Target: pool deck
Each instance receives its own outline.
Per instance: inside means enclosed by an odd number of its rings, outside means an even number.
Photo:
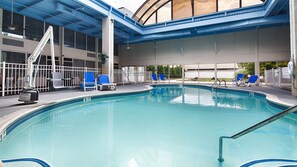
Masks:
[[[133,85],[118,85],[117,90],[113,91],[97,91],[95,90],[91,91],[69,90],[50,92],[40,93],[38,103],[26,105],[18,101],[18,95],[10,96],[0,97],[0,133],[2,133],[1,130],[3,130],[11,123],[15,120],[24,115],[31,112],[35,109],[55,103],[61,101],[77,98],[92,96],[111,94],[119,93],[136,92],[143,91],[151,89],[150,88],[149,84],[137,84]],[[297,105],[297,97],[292,96],[289,91],[273,87],[260,86],[244,87],[240,87],[232,85],[228,85],[228,89],[243,90],[248,91],[261,92],[267,94],[267,99],[273,102],[287,105],[288,106],[292,106]],[[210,85],[205,84],[209,87]],[[194,85],[193,83],[189,85]]]

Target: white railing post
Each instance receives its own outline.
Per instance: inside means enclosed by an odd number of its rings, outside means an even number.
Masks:
[[[268,79],[267,74],[267,70],[265,70],[264,73],[265,84],[267,87],[267,77]]]
[[[2,75],[2,97],[6,96],[5,95],[5,72],[6,68],[5,70],[6,63],[4,61],[3,63],[2,66],[3,64]]]
[[[278,87],[281,88],[281,83],[282,73],[282,69],[280,66],[278,69],[279,73],[278,74]]]
[[[271,69],[272,73],[272,86],[275,86],[275,72],[274,68]]]

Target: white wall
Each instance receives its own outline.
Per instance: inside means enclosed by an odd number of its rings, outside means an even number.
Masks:
[[[157,64],[162,65],[187,64],[208,63],[229,63],[250,62],[254,62],[258,59],[260,61],[282,61],[289,60],[290,52],[290,33],[288,25],[281,27],[277,27],[255,30],[244,31],[220,34],[171,40],[157,41],[148,42],[140,44],[131,44],[131,49],[127,50],[125,46],[120,46],[119,52],[120,58],[120,62],[122,66],[133,65],[153,65]],[[259,52],[259,57],[257,58],[257,52]]]

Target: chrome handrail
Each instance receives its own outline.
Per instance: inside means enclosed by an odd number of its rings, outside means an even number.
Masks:
[[[219,162],[223,162],[224,161],[223,156],[223,139],[236,139],[249,133],[270,123],[283,117],[291,113],[296,112],[297,112],[297,105],[296,105],[274,115],[252,126],[232,136],[221,136],[219,139],[219,156],[218,160]]]

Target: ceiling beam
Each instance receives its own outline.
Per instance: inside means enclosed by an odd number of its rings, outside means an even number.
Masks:
[[[20,12],[26,9],[38,4],[44,1],[45,0],[36,0],[34,1],[24,5],[20,8],[19,7],[18,12]]]

